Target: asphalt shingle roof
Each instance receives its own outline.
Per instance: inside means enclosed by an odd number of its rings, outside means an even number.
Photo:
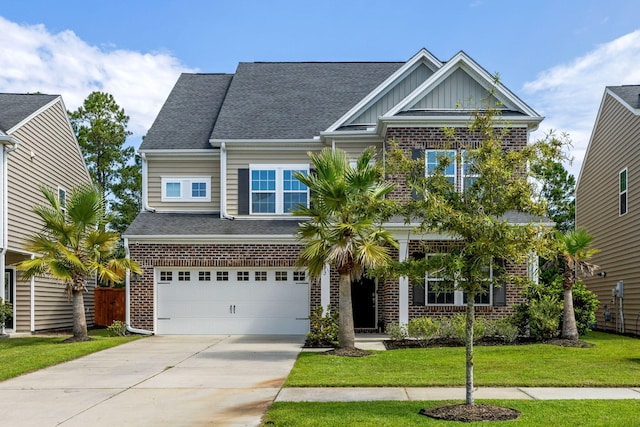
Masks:
[[[180,76],[166,101],[144,139],[140,147],[141,150],[156,149],[212,149],[208,140],[233,76],[228,74],[189,74],[185,73]]]
[[[14,94],[2,93],[0,96],[0,129],[5,133],[30,115],[50,102],[60,95],[32,94]]]
[[[123,235],[124,236],[191,236],[195,235],[206,236],[260,235],[280,235],[293,236],[300,220],[270,220],[266,219],[244,220],[231,220],[220,218],[218,214],[159,213],[141,212],[136,218]]]
[[[640,85],[625,85],[623,86],[609,86],[608,89],[609,89],[618,96],[632,108],[636,109],[640,107]]]

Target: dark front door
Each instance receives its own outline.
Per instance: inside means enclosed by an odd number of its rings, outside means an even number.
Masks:
[[[354,321],[354,328],[376,328],[375,297],[375,280],[363,277],[360,280],[352,282],[351,288],[352,292],[352,297]]]
[[[13,274],[14,274],[13,270],[6,269],[5,272],[4,287],[5,285],[5,301],[13,305],[14,285]],[[5,328],[9,329],[13,329],[14,326],[13,317],[13,316],[6,320],[5,324]]]

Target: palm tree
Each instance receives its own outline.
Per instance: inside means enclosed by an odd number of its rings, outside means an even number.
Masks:
[[[593,238],[584,228],[578,228],[564,233],[557,231],[555,235],[557,244],[557,254],[556,259],[552,260],[550,264],[558,267],[562,276],[562,280],[564,293],[564,304],[563,323],[561,337],[570,340],[578,340],[579,336],[576,323],[573,302],[572,289],[580,276],[591,276],[599,267],[587,261],[600,250],[590,248]]]
[[[338,338],[340,348],[349,349],[355,348],[355,340],[351,291],[351,283],[361,277],[366,269],[384,266],[390,261],[389,248],[398,246],[390,234],[381,227],[382,208],[385,203],[385,197],[395,186],[384,181],[381,169],[373,163],[375,159],[375,150],[371,148],[362,153],[355,166],[351,166],[346,153],[342,150],[325,148],[319,153],[309,153],[315,172],[309,175],[297,173],[296,178],[311,190],[310,207],[298,206],[293,215],[310,217],[298,227],[297,238],[304,244],[297,264],[307,267],[310,277],[318,278],[326,264],[339,273],[339,329]]]
[[[137,273],[141,271],[137,262],[124,258],[116,258],[114,255],[119,245],[119,234],[104,229],[108,218],[105,211],[105,202],[100,191],[91,185],[81,185],[72,190],[63,208],[54,190],[47,187],[40,188],[48,204],[36,206],[32,209],[42,220],[44,224],[42,230],[27,239],[25,247],[28,251],[36,253],[40,256],[20,262],[17,268],[23,271],[24,278],[29,279],[35,276],[49,275],[62,281],[66,286],[66,292],[73,301],[73,341],[88,340],[83,294],[86,290],[86,281],[95,274],[102,283],[117,283],[123,279],[127,269]]]

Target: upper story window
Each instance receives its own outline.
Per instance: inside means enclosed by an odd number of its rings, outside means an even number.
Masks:
[[[456,150],[425,150],[426,170],[426,175],[431,175],[435,173],[438,167],[443,167],[443,174],[452,185],[455,185],[456,181]]]
[[[626,168],[619,172],[619,214],[622,215],[626,214],[628,209],[628,169]]]
[[[211,199],[211,177],[162,177],[162,202],[209,202]]]
[[[472,186],[474,182],[478,179],[479,175],[476,167],[475,166],[475,159],[470,159],[465,150],[462,156],[462,181],[463,185],[462,189],[463,191]]]
[[[308,165],[250,165],[250,213],[255,214],[286,214],[295,209],[298,204],[308,206],[309,192],[308,188],[294,177],[295,172],[300,172],[307,175],[309,170]]]
[[[59,201],[62,212],[65,213],[66,211],[66,190],[60,187],[58,187],[58,201]]]

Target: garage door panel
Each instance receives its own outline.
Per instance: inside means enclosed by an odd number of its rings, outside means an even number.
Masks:
[[[202,283],[191,281],[164,283],[157,283],[157,316],[156,333],[161,334],[306,334],[309,329],[309,285],[305,283],[284,283],[272,281],[253,283],[229,281],[221,282],[213,281]],[[235,272],[230,271],[229,277],[236,277]],[[191,277],[199,277],[196,273]]]

